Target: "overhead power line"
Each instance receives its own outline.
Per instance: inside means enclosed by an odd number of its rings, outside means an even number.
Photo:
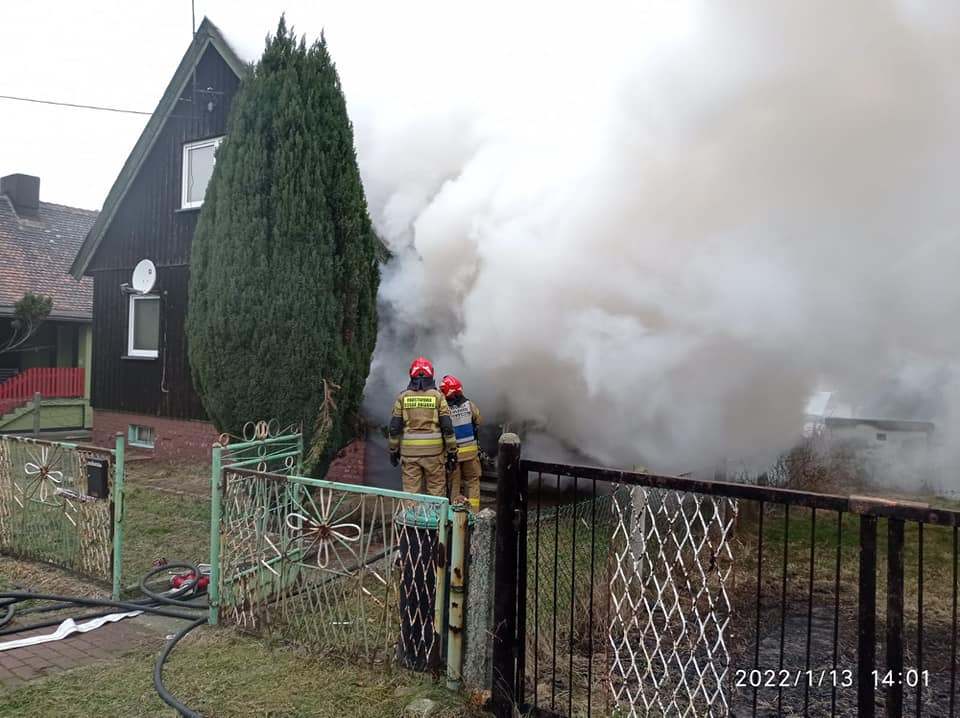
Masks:
[[[153,113],[140,111],[110,107],[62,102],[16,96],[0,95],[0,99],[58,106],[72,108],[111,112],[117,113],[149,116]]]

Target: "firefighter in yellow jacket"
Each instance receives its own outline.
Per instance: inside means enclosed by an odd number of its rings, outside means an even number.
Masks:
[[[441,390],[447,400],[451,413],[452,421],[458,447],[458,464],[451,475],[451,499],[455,500],[461,496],[466,496],[471,510],[475,512],[479,511],[481,467],[478,452],[478,428],[481,422],[480,412],[475,403],[464,397],[462,384],[457,377],[450,375],[442,377]]]
[[[410,383],[407,389],[399,395],[394,405],[389,430],[389,446],[392,465],[402,464],[403,491],[418,493],[426,493],[437,496],[446,496],[447,476],[457,465],[457,445],[449,407],[443,395],[435,386],[433,365],[426,359],[418,356],[409,367]]]

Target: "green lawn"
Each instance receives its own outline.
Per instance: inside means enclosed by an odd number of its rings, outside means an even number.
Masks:
[[[165,558],[169,561],[190,561],[200,563],[209,563],[209,539],[210,501],[205,498],[161,492],[132,483],[127,484],[125,491],[126,509],[126,524],[124,532],[123,557],[123,586],[136,585],[142,575],[149,571],[155,559]]]
[[[308,655],[291,646],[238,634],[233,629],[203,627],[177,647],[165,671],[165,683],[179,698],[205,716],[309,716],[337,718],[400,716],[407,703],[424,696],[441,705],[439,716],[481,716],[480,709],[466,705],[466,697],[449,692],[427,676],[380,664],[373,666],[358,661]],[[95,715],[134,717],[171,715],[173,711],[158,699],[151,681],[157,649],[139,649],[115,660],[80,668],[0,695],[0,718],[30,716],[84,717]],[[209,560],[209,500],[204,497],[158,491],[136,480],[127,482],[123,574],[123,584],[131,588],[158,558],[204,562]],[[0,557],[0,587],[14,583],[66,593],[87,593],[99,591],[75,577],[43,565]]]
[[[792,507],[788,526],[783,508],[767,509],[763,526],[763,557],[762,575],[767,586],[779,589],[783,577],[784,541],[786,535],[788,593],[808,592],[811,558],[811,531],[813,548],[814,592],[820,594],[833,594],[836,571],[838,532],[838,516],[835,512],[817,511],[815,523],[810,508]],[[947,527],[928,525],[923,527],[923,602],[927,620],[952,608],[953,584],[953,531]],[[860,517],[844,513],[839,535],[841,603],[854,599],[858,590]],[[736,532],[734,551],[741,580],[755,585],[759,522],[754,511],[742,516]],[[916,523],[907,522],[904,533],[904,596],[907,609],[915,608],[919,592],[919,531]],[[877,520],[878,613],[884,615],[888,540],[888,521],[882,518]]]
[[[383,718],[401,715],[404,707],[416,698],[428,697],[442,706],[437,716],[479,717],[484,714],[424,676],[404,671],[359,665],[331,659],[320,660],[283,648],[269,648],[260,640],[238,636],[228,629],[200,628],[198,636],[178,646],[164,672],[165,684],[181,701],[209,718],[254,717]],[[0,695],[0,717],[47,716],[86,718],[97,715],[131,718],[168,717],[174,712],[157,697],[151,682],[155,651],[139,651],[119,659],[79,669]]]

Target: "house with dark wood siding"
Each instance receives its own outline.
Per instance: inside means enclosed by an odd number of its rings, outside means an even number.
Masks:
[[[157,106],[114,183],[97,218],[76,255],[71,271],[75,279],[93,279],[93,300],[91,396],[94,442],[107,446],[116,432],[124,433],[133,447],[161,458],[208,459],[217,435],[193,386],[185,333],[191,246],[206,188],[212,173],[216,147],[224,135],[231,102],[250,66],[241,59],[213,23],[205,17]],[[367,447],[361,438],[343,449],[330,467],[327,479],[362,483],[367,472]],[[151,260],[156,278],[148,294],[134,290],[133,272],[143,260]]]
[[[218,144],[225,133],[230,104],[248,67],[233,51],[215,25],[205,17],[156,108],[113,185],[96,220],[75,257],[71,271],[75,278],[93,278],[93,363],[91,394],[94,442],[107,442],[115,432],[125,432],[131,444],[160,456],[207,456],[216,434],[192,385],[184,328],[187,310],[191,245]],[[155,269],[155,281],[147,294],[132,289],[133,270],[143,260],[149,260]]]

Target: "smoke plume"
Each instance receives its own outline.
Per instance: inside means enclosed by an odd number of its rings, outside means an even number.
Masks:
[[[370,12],[322,18],[347,94],[372,217],[393,253],[382,286],[382,328],[365,406],[383,420],[413,355],[428,355],[441,373],[456,373],[488,417],[522,421],[603,463],[681,471],[731,457],[777,452],[791,445],[802,429],[805,400],[817,388],[840,388],[864,398],[878,397],[892,385],[914,387],[912,412],[948,425],[960,398],[952,368],[960,354],[958,204],[960,181],[960,15],[952,4],[894,0],[683,2],[649,0],[637,3],[485,5],[481,15],[459,16],[443,4],[378,10],[377,28],[369,27]],[[315,30],[291,8],[287,16],[302,30]]]

